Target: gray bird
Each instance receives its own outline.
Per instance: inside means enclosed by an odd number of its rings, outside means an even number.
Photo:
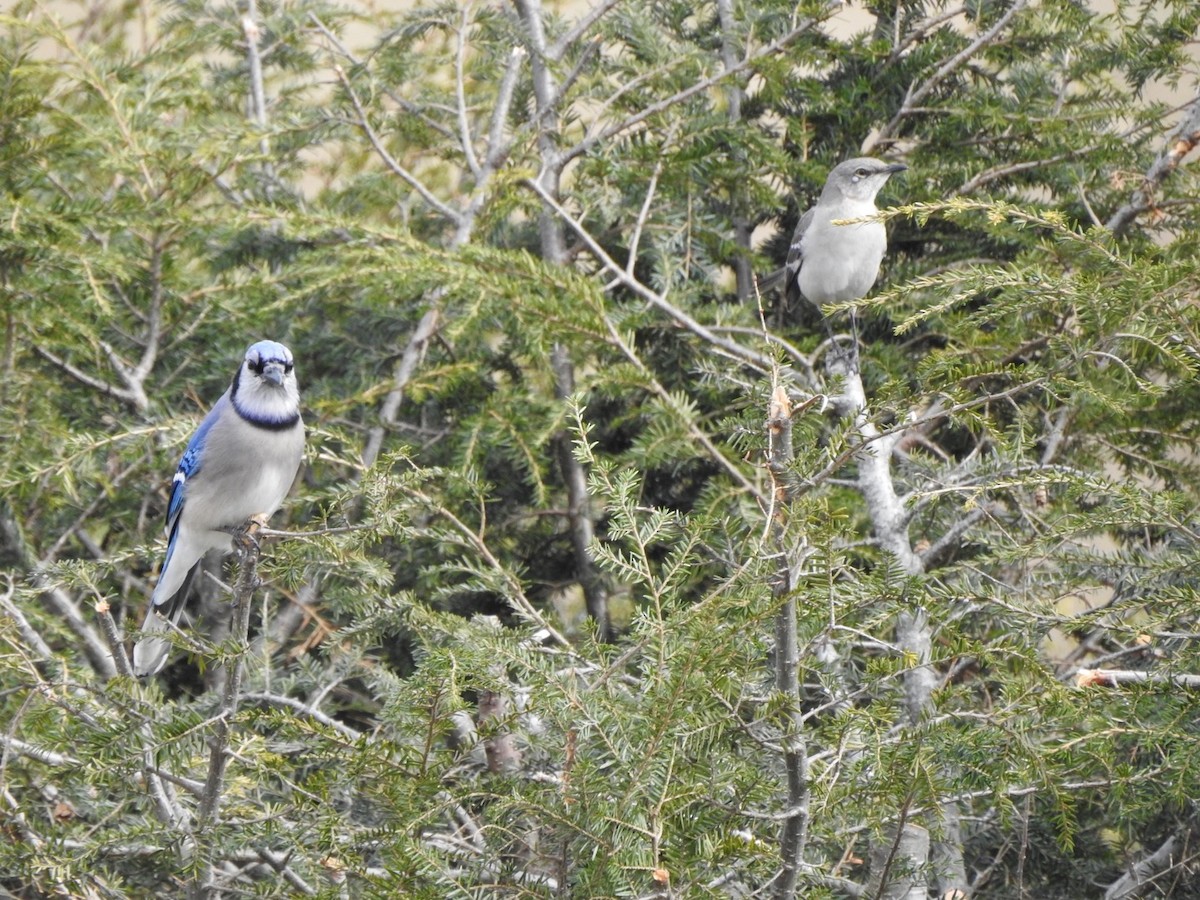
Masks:
[[[760,290],[765,291],[784,283],[785,296],[789,303],[802,296],[817,307],[857,299],[866,295],[874,285],[887,244],[886,229],[880,221],[835,226],[834,221],[869,217],[877,213],[875,198],[891,175],[906,170],[906,166],[865,157],[843,161],[831,171],[816,205],[805,212],[796,226],[785,267],[759,280]]]
[[[299,395],[292,354],[286,346],[272,341],[260,341],[250,346],[230,386],[211,409],[191,439],[174,476],[167,514],[168,543],[163,565],[133,656],[133,668],[138,677],[151,676],[163,666],[171,646],[161,635],[179,622],[189,587],[203,556],[210,550],[232,550],[232,530],[253,516],[264,520],[277,510],[293,483],[301,461],[304,444],[304,429],[299,410]]]

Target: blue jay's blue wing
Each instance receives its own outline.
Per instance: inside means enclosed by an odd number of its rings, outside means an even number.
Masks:
[[[184,505],[186,482],[201,470],[204,450],[207,437],[216,418],[216,406],[204,419],[190,440],[183,454],[173,479],[166,519],[167,534],[172,534]]]
[[[162,568],[164,572],[168,569],[175,549],[179,520],[185,504],[187,480],[201,471],[204,451],[208,434],[217,417],[215,414],[221,405],[219,401],[205,418],[191,438],[183,454],[172,481],[172,488],[169,500],[166,519],[166,529],[168,536],[167,549]],[[159,597],[158,604],[169,602],[170,597]]]

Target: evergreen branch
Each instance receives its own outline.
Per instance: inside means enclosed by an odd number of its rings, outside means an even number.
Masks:
[[[294,889],[306,896],[317,896],[319,891],[302,878],[288,865],[288,861],[291,857],[292,852],[280,853],[264,848],[260,848],[255,851],[256,858],[264,862],[272,868]]]
[[[882,145],[891,144],[897,136],[899,127],[924,101],[940,83],[960,68],[986,46],[992,43],[1009,24],[1014,17],[1029,5],[1030,0],[1017,0],[996,21],[988,30],[981,34],[964,49],[944,63],[919,86],[910,85],[900,108],[888,123],[863,146],[862,153],[869,155]]]
[[[148,276],[150,281],[150,302],[145,321],[145,333],[141,358],[129,373],[129,379],[141,389],[156,363],[162,334],[163,278],[162,266],[165,247],[160,235],[156,235],[151,247],[151,256]]]
[[[0,790],[0,800],[3,804],[2,815],[6,829],[11,829],[12,834],[34,850],[40,852],[46,847],[46,840],[31,826],[21,807],[6,783]],[[63,897],[76,896],[75,892],[69,890],[63,881],[50,872],[49,877],[57,895]],[[98,895],[93,892],[89,892],[86,900],[94,900]]]
[[[919,554],[923,570],[928,572],[940,566],[960,546],[965,535],[976,525],[985,518],[995,515],[999,510],[999,504],[983,504],[973,509],[966,515],[955,520],[940,537]]]
[[[249,108],[251,121],[264,132],[260,139],[260,151],[265,159],[270,157],[270,145],[265,133],[268,123],[265,89],[259,43],[261,36],[261,30],[258,24],[257,0],[246,0],[246,10],[241,22],[242,29],[246,44],[247,65],[250,82],[250,99]],[[269,162],[266,164],[270,178]]]
[[[650,213],[658,182],[663,170],[665,155],[659,155],[648,182],[642,204],[634,223],[628,243],[626,267],[626,274],[631,278],[635,277],[634,273],[641,237]],[[673,143],[678,129],[677,123],[673,122],[663,141],[663,146],[668,146]]]
[[[404,486],[400,489],[409,496],[425,505],[431,512],[445,519],[466,542],[504,581],[509,591],[509,600],[515,611],[545,630],[546,634],[562,647],[570,648],[570,643],[559,631],[549,624],[527,597],[521,584],[491,551],[479,535],[445,506],[437,503],[432,497],[416,489]]]
[[[10,752],[55,767],[80,767],[86,765],[83,761],[71,756],[42,748],[5,734],[0,734],[0,743],[3,743],[6,757]]]
[[[29,622],[20,608],[12,602],[15,594],[15,578],[11,572],[0,573],[7,582],[7,589],[0,597],[0,607],[16,626],[23,643],[22,652],[27,648],[37,655],[36,663],[45,664],[53,659],[53,652],[42,636]],[[0,517],[0,529],[5,523]],[[0,547],[5,543],[0,540]]]
[[[511,139],[505,139],[504,131],[514,95],[521,64],[527,52],[521,47],[514,47],[510,52],[508,62],[494,103],[483,170],[484,177],[499,168],[511,148]]]
[[[257,702],[289,709],[307,716],[322,725],[337,732],[348,740],[356,741],[362,737],[361,733],[324,713],[309,704],[295,698],[268,692],[247,692],[242,695],[243,702]]]
[[[910,47],[921,43],[926,40],[928,36],[942,25],[954,18],[967,12],[967,5],[960,5],[940,12],[929,17],[920,22],[895,45],[880,68],[881,74],[903,57]]]
[[[438,120],[432,118],[413,102],[389,89],[383,89],[382,93],[394,102],[408,115],[417,119],[425,126],[445,139],[453,141],[455,137],[453,131]],[[328,41],[340,56],[356,68],[363,67],[365,63],[358,58],[314,12],[308,11],[308,18],[318,30]]]
[[[142,743],[142,773],[161,822],[191,840],[190,815],[179,803],[173,791],[165,781],[156,764],[154,743],[148,722],[143,722],[136,729]],[[103,631],[119,674],[128,678],[134,678],[131,664],[125,652],[123,643],[115,622],[111,615],[107,601],[101,600],[94,605],[100,619]]]
[[[545,55],[553,61],[557,62],[561,61],[565,53],[595,25],[603,17],[622,2],[622,0],[600,0],[578,19],[575,24],[560,37],[553,46],[545,49]]]
[[[587,134],[573,146],[561,152],[558,158],[563,165],[587,153],[595,147],[640,125],[647,120],[702,93],[744,71],[760,60],[769,58],[784,51],[815,26],[821,23],[841,6],[840,2],[829,0],[822,15],[803,19],[785,34],[754,51],[748,51],[744,58],[714,74],[699,80],[669,96],[646,106],[624,118]],[[612,102],[612,97],[602,105],[602,109]],[[625,91],[624,87],[617,92]]]
[[[340,65],[334,65],[334,71],[351,101],[358,117],[354,123],[365,135],[379,157],[390,171],[415,190],[425,203],[441,215],[449,222],[457,226],[461,225],[463,214],[441,200],[418,178],[405,167],[390,153],[370,121],[366,111],[344,70]]]
[[[39,589],[41,598],[54,614],[64,621],[68,627],[82,642],[82,649],[94,671],[102,678],[106,680],[115,676],[117,672],[113,657],[100,637],[84,618],[77,604],[65,591],[53,584],[48,576],[40,572],[35,572],[32,576],[33,585]]]
[[[744,347],[736,342],[723,338],[666,300],[664,295],[655,292],[631,275],[608,254],[578,219],[573,216],[535,179],[525,179],[524,183],[532,189],[555,214],[568,224],[606,270],[611,272],[623,286],[661,311],[698,337],[736,359],[754,366],[765,373],[772,369],[772,361],[764,355]]]
[[[530,61],[536,106],[536,141],[541,160],[541,170],[537,178],[538,189],[547,197],[557,198],[564,161],[558,150],[558,120],[556,108],[562,96],[548,65],[546,36],[541,0],[515,0],[518,14],[524,26],[523,33],[529,45]],[[560,432],[555,438],[558,460],[568,494],[568,512],[577,578],[583,589],[587,608],[605,641],[611,636],[606,585],[596,569],[592,547],[596,537],[584,465],[572,452],[569,435]],[[566,265],[566,241],[562,222],[544,208],[538,220],[543,260],[554,265]],[[551,365],[556,398],[567,401],[575,392],[574,363],[567,347],[556,340],[551,351]]]
[[[407,387],[423,360],[429,344],[441,326],[442,318],[439,304],[434,303],[426,310],[414,331],[393,371],[392,385],[380,408],[379,417],[380,423],[369,429],[366,443],[362,452],[364,470],[372,467],[381,453],[385,432],[396,424]]]
[[[583,463],[575,457],[572,446],[573,437],[564,431],[554,438],[567,493],[567,515],[575,561],[575,575],[583,589],[588,615],[595,621],[600,640],[608,642],[613,636],[608,607],[608,590],[603,578],[597,570],[592,554],[595,532],[587,483],[587,476]],[[556,343],[551,351],[551,366],[554,376],[556,395],[560,401],[568,401],[575,393],[573,364],[564,346]],[[580,416],[579,424],[581,429],[585,426]]]

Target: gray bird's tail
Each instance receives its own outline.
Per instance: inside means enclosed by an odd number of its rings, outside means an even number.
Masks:
[[[179,589],[163,603],[155,603],[153,598],[141,630],[141,636],[134,646],[132,663],[134,674],[139,678],[149,677],[157,673],[164,665],[172,647],[171,643],[162,636],[178,624],[185,607],[185,602],[195,575],[201,566],[198,562],[188,573]]]
[[[763,275],[757,277],[757,287],[759,292],[763,294],[776,289],[782,285],[787,274],[787,267],[782,267],[767,274]]]

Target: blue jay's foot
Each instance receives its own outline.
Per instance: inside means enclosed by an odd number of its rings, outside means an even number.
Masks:
[[[233,542],[236,550],[243,555],[252,550],[258,551],[260,545],[257,536],[257,532],[266,527],[269,519],[268,515],[259,513],[250,517],[239,527],[233,531]]]

